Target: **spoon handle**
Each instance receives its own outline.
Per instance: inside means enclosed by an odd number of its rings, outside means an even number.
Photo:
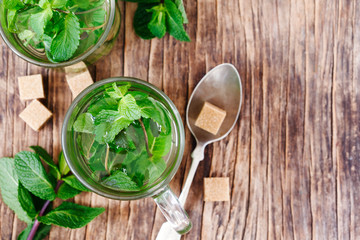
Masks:
[[[198,143],[196,147],[192,153],[192,158],[193,158],[191,166],[187,177],[183,188],[181,193],[179,199],[181,205],[184,206],[193,180],[198,166],[200,161],[202,161],[204,158],[204,151],[205,145],[200,144]]]

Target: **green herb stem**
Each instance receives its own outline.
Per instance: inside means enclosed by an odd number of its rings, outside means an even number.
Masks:
[[[110,174],[110,173],[108,169],[108,164],[109,150],[109,145],[107,144],[106,154],[105,159],[105,167],[106,171]]]
[[[40,223],[36,218],[34,222],[34,223],[30,232],[27,238],[27,240],[32,240],[34,237],[37,231],[40,224]],[[51,201],[49,200],[47,200],[44,204],[41,210],[40,211],[38,216],[43,216],[48,206],[50,205]],[[57,193],[60,187],[63,183],[65,181],[59,180],[57,183],[55,190],[55,193]]]
[[[95,11],[101,8],[102,8],[102,6],[98,6],[98,7],[90,9],[90,10],[79,12],[74,12],[75,15],[80,15],[90,13]]]
[[[105,23],[99,26],[93,27],[84,28],[81,28],[81,30],[92,30],[92,31],[103,28],[105,25]]]
[[[139,121],[142,128],[145,138],[146,149],[149,156],[151,157],[154,155],[150,152],[149,147],[149,143],[147,133],[144,125],[142,120],[140,118]]]

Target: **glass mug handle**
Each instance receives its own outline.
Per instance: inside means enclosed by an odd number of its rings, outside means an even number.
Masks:
[[[167,185],[161,192],[153,197],[157,205],[167,220],[173,228],[176,231],[180,234],[184,234],[191,230],[192,224],[190,219],[188,215],[184,209],[181,205],[178,198]]]

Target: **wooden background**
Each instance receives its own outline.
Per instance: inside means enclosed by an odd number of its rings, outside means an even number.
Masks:
[[[200,164],[186,207],[193,222],[193,229],[183,239],[360,239],[360,137],[359,133],[360,115],[360,1],[352,0],[185,0],[190,22],[187,29],[192,39],[192,43],[181,43],[167,36],[162,40],[144,41],[135,36],[132,27],[132,20],[136,4],[119,2],[123,18],[121,32],[116,45],[111,54],[89,69],[96,80],[123,75],[144,79],[163,89],[176,104],[184,120],[187,101],[196,84],[208,70],[221,63],[228,62],[236,66],[242,77],[244,96],[241,118],[234,130],[226,139],[207,147],[205,160]],[[0,156],[10,156],[34,144],[41,145],[56,156],[60,150],[60,129],[67,108],[71,102],[71,95],[61,71],[43,69],[26,63],[10,51],[1,40],[0,57]],[[151,199],[128,202],[110,200],[88,193],[75,197],[75,202],[93,206],[101,206],[107,209],[105,213],[82,229],[74,230],[53,227],[49,239],[154,239],[164,219]],[[55,115],[39,133],[32,131],[18,116],[27,103],[19,101],[17,76],[42,73],[45,81],[47,99],[43,102]],[[203,177],[231,177],[231,203],[204,203],[202,191]],[[25,225],[1,202],[0,221],[1,239],[15,239]],[[185,158],[171,186],[178,195],[191,162],[190,153],[194,147],[194,141],[187,128]]]

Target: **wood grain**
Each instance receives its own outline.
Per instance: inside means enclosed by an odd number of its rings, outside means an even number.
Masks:
[[[195,86],[205,73],[220,63],[227,62],[234,64],[239,71],[243,85],[243,104],[239,121],[228,137],[206,148],[205,159],[201,162],[185,206],[193,222],[193,229],[182,239],[237,239],[360,239],[360,190],[360,137],[359,133],[360,115],[360,5],[358,1],[342,0],[327,1],[323,0],[185,0],[189,23],[186,28],[192,40],[188,43],[181,43],[168,36],[163,39],[142,40],[135,35],[131,24],[137,4],[119,2],[122,18],[121,31],[111,54],[89,68],[94,80],[123,75],[140,78],[161,88],[175,103],[185,124],[186,104]],[[60,132],[63,119],[71,100],[71,93],[68,88],[62,71],[43,69],[27,63],[11,52],[4,42],[0,41],[0,156],[11,156],[31,145],[41,145],[56,157],[61,150]],[[92,193],[82,193],[72,201],[86,205],[106,207],[106,212],[85,227],[75,230],[53,227],[47,239],[155,239],[164,219],[152,200],[122,201],[109,200]],[[55,115],[39,133],[32,131],[18,116],[27,104],[19,100],[17,76],[40,73],[44,76],[46,99],[42,101]],[[230,177],[231,202],[203,202],[202,186],[204,177]],[[26,225],[18,219],[6,205],[0,201],[0,229],[1,239],[15,239]],[[176,194],[180,192],[191,163],[191,153],[196,143],[186,127],[186,144],[183,161],[178,172],[170,184]]]

